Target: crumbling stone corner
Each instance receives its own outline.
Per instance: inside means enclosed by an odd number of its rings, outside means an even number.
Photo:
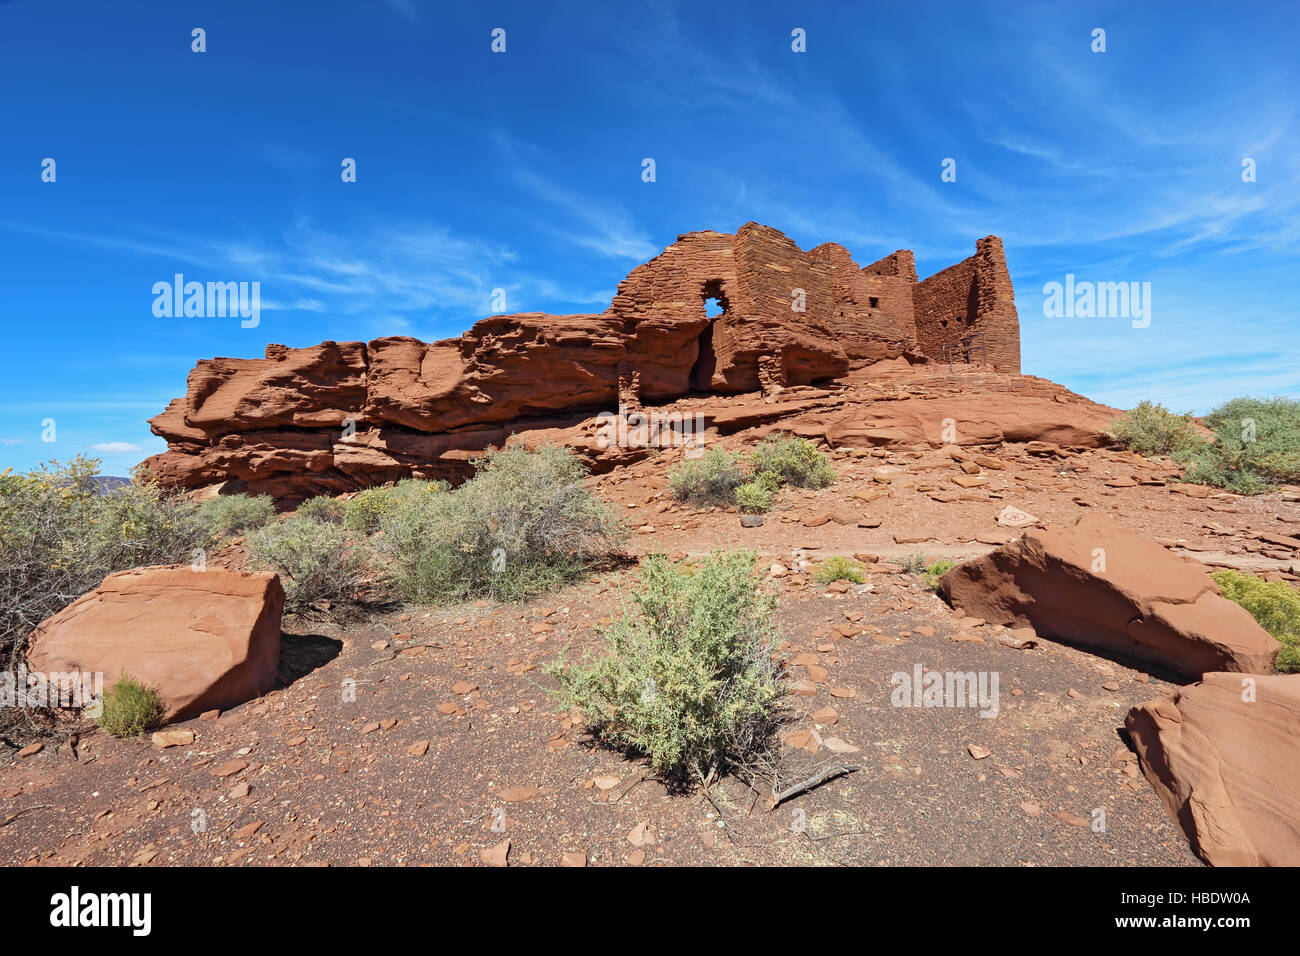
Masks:
[[[759,385],[764,398],[769,401],[774,399],[786,388],[787,382],[781,350],[778,349],[775,353],[764,354],[759,356],[757,361]]]

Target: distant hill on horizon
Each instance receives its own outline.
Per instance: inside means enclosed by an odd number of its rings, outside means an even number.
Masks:
[[[125,477],[100,475],[95,477],[91,480],[96,484],[98,493],[103,494],[131,484],[131,479]]]

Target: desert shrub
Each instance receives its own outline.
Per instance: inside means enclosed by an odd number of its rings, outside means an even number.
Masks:
[[[1244,470],[1223,455],[1207,450],[1185,462],[1183,481],[1222,488],[1241,495],[1256,495],[1269,491],[1272,486],[1267,480],[1254,471]]]
[[[474,461],[476,474],[453,491],[409,495],[380,519],[381,544],[399,588],[411,599],[439,603],[477,597],[516,600],[569,582],[618,549],[627,532],[608,507],[581,483],[587,472],[579,459],[569,450],[549,444],[530,449],[517,442]]]
[[[253,497],[242,494],[220,495],[203,502],[199,509],[199,517],[214,535],[218,536],[254,530],[268,523],[276,516],[273,501],[269,495]]]
[[[379,528],[385,516],[400,508],[415,506],[427,499],[446,491],[448,486],[445,482],[408,478],[399,481],[393,485],[364,489],[344,504],[344,523],[350,531],[360,534],[371,534]]]
[[[760,514],[765,513],[771,509],[773,501],[773,493],[768,483],[756,479],[745,482],[736,488],[736,502],[742,512],[750,514]]]
[[[1215,442],[1202,444],[1185,453],[1181,459],[1186,467],[1184,479],[1228,489],[1241,494],[1256,494],[1268,490],[1278,484],[1300,482],[1300,402],[1284,398],[1260,399],[1244,397],[1231,400],[1205,416],[1204,424],[1216,434]]]
[[[327,601],[330,605],[358,603],[367,599],[377,575],[373,572],[368,547],[351,539],[342,525],[296,515],[255,530],[247,536],[245,543],[254,567],[273,570],[279,574],[286,596],[286,609],[301,613]]]
[[[128,484],[100,494],[96,483],[99,461],[79,457],[68,463],[51,462],[24,474],[0,475],[0,667],[14,668],[26,648],[27,637],[37,624],[99,585],[108,574],[140,566],[191,562],[208,537],[194,505],[182,497],[167,495],[154,484]]]
[[[318,496],[306,500],[299,504],[295,512],[298,517],[308,518],[327,523],[343,523],[346,513],[346,507],[344,501],[328,496]]]
[[[902,572],[912,574],[920,574],[924,572],[927,566],[927,560],[923,552],[915,552],[906,557],[902,563]]]
[[[104,695],[101,715],[95,722],[107,732],[118,737],[135,737],[154,729],[162,722],[165,711],[160,695],[155,688],[144,686],[129,675],[123,674],[112,688]]]
[[[781,693],[772,654],[778,636],[772,619],[776,599],[760,590],[752,551],[714,553],[688,572],[659,554],[643,560],[639,590],[632,597],[633,607],[600,633],[607,645],[601,654],[587,654],[581,663],[568,666],[562,657],[546,669],[560,684],[554,696],[559,706],[578,709],[593,732],[607,744],[647,756],[654,771],[667,776],[705,781],[730,766],[751,764],[766,751],[777,718]]]
[[[730,505],[736,501],[737,488],[746,481],[738,456],[719,448],[709,449],[701,458],[687,460],[672,470],[669,475],[669,486],[672,496],[677,500],[698,506],[717,505]]]
[[[938,559],[925,567],[923,572],[927,583],[931,589],[938,593],[942,590],[938,581],[945,573],[957,565],[957,561],[946,559]]]
[[[1268,582],[1250,574],[1226,569],[1214,572],[1213,577],[1224,596],[1244,607],[1258,623],[1282,644],[1277,661],[1277,670],[1290,673],[1300,672],[1300,592],[1284,581]]]
[[[841,555],[832,555],[820,563],[813,576],[821,583],[828,584],[839,580],[843,580],[858,584],[865,580],[863,568],[858,562]]]
[[[1205,443],[1190,414],[1176,414],[1161,405],[1143,400],[1133,409],[1111,423],[1110,430],[1119,444],[1145,456],[1160,456],[1175,457],[1189,453]]]
[[[835,473],[828,458],[811,442],[804,438],[773,434],[757,445],[750,454],[750,462],[753,473],[757,476],[768,476],[778,486],[785,484],[814,489],[826,488],[835,481]]]

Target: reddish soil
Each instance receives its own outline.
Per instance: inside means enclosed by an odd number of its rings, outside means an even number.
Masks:
[[[952,480],[967,473],[944,450],[835,452],[838,483],[822,492],[786,490],[762,528],[742,529],[734,512],[695,512],[668,499],[665,474],[684,452],[674,449],[590,481],[601,496],[620,506],[635,529],[629,548],[694,554],[742,545],[791,567],[798,547],[813,564],[830,553],[877,555],[865,585],[836,594],[794,571],[768,582],[779,594],[789,682],[812,681],[814,696],[791,696],[780,769],[783,784],[838,762],[862,767],[791,799],[772,811],[742,781],[727,777],[710,791],[675,792],[645,775],[642,763],[596,745],[567,715],[553,712],[541,667],[567,646],[592,641],[597,620],[618,613],[621,595],[635,584],[635,568],[612,571],[525,605],[413,608],[350,625],[286,619],[280,689],[213,719],[175,725],[196,732],[194,744],[166,749],[88,731],[74,752],[65,744],[0,765],[0,862],[48,865],[481,864],[509,840],[509,865],[559,865],[567,854],[583,854],[588,864],[1197,864],[1183,837],[1141,775],[1120,729],[1131,705],[1168,693],[1172,686],[1120,663],[1041,639],[1032,650],[999,644],[1003,629],[964,619],[896,563],[918,551],[929,557],[974,555],[1017,533],[996,525],[998,511],[1012,503],[1050,524],[1071,523],[1083,508],[1097,508],[1191,556],[1295,579],[1297,555],[1259,534],[1296,535],[1300,509],[1293,491],[1247,499],[1208,491],[1198,499],[1175,491],[1167,465],[1107,450],[1078,453],[1007,444],[980,451],[983,486],[965,490]],[[889,676],[920,664],[929,670],[997,672],[1001,712],[987,720],[974,709],[893,707]],[[852,496],[863,490],[884,492],[869,502]],[[739,447],[750,434],[723,440]]]

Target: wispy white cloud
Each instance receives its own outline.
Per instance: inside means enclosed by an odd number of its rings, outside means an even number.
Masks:
[[[621,206],[562,186],[544,177],[523,164],[515,164],[515,180],[534,199],[561,213],[564,218],[557,222],[550,218],[537,224],[540,229],[575,246],[606,257],[643,262],[662,251],[645,231],[637,227],[628,213]]]
[[[1,221],[0,227],[72,243],[88,243],[159,261],[160,277],[168,280],[177,263],[227,280],[260,281],[262,310],[355,316],[378,311],[397,316],[446,319],[464,327],[491,312],[494,289],[506,289],[511,307],[538,309],[557,306],[608,305],[613,293],[589,288],[570,289],[542,272],[522,266],[519,253],[506,244],[457,234],[444,227],[426,224],[384,225],[358,235],[341,235],[301,218],[276,243],[151,233],[155,241],[138,241],[129,233],[122,235],[51,229]],[[632,227],[616,213],[606,219],[586,206],[580,197],[539,179],[534,182],[552,201],[570,208],[579,224],[591,227],[590,233],[555,231],[574,244],[617,257],[647,259],[658,251],[646,237],[633,235]]]
[[[264,311],[299,311],[322,312],[327,311],[324,303],[318,299],[303,297],[299,297],[292,300],[283,302],[272,299],[261,299],[259,308]]]
[[[98,443],[90,446],[93,451],[104,454],[115,455],[138,453],[142,452],[142,447],[131,442],[116,442]]]

